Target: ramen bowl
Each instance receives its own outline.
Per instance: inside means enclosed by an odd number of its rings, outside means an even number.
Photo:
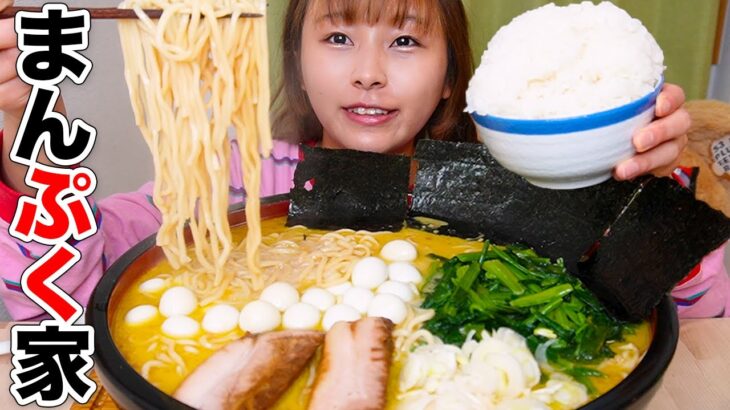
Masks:
[[[127,252],[111,266],[97,286],[86,312],[87,323],[95,327],[95,369],[104,387],[119,406],[126,409],[152,409],[191,408],[160,390],[142,376],[127,362],[112,336],[112,323],[124,295],[137,280],[164,259],[163,251],[155,245],[155,237],[150,237]],[[673,302],[667,297],[657,307],[650,318],[652,339],[644,358],[628,376],[611,390],[585,405],[584,409],[640,408],[652,397],[664,372],[672,359],[678,340],[678,322]],[[287,216],[289,205],[288,196],[278,196],[262,200],[261,215],[263,220]],[[230,211],[229,221],[232,226],[245,225],[245,214],[243,208]]]
[[[480,139],[488,148],[492,156],[505,168],[521,176],[534,185],[550,189],[576,189],[598,184],[610,178],[614,167],[620,162],[631,157],[635,152],[632,138],[636,131],[648,124],[653,119],[656,99],[663,85],[661,80],[653,91],[634,101],[612,109],[580,116],[551,119],[517,119],[472,113]]]

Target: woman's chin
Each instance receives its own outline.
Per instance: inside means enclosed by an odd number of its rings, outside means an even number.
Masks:
[[[323,135],[322,144],[322,148],[343,149],[350,149],[359,151],[379,153],[399,154],[412,155],[414,144],[413,138],[405,141],[396,140],[392,132],[365,132],[349,131],[342,133],[346,136],[343,138],[337,138],[327,134]]]

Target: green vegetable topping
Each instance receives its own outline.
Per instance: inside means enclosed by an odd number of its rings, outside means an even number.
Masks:
[[[602,375],[599,371],[585,366],[613,356],[607,342],[622,340],[624,328],[629,330],[631,324],[617,320],[609,314],[593,294],[576,278],[568,274],[561,258],[554,262],[537,254],[534,250],[517,245],[499,246],[486,242],[481,252],[465,253],[448,260],[440,257],[433,265],[423,290],[427,294],[421,307],[435,310],[434,316],[424,327],[447,343],[461,345],[472,330],[479,337],[481,330],[508,326],[527,338],[528,345],[534,353],[537,347],[549,341],[545,356],[552,368],[569,374],[592,389],[589,378]]]

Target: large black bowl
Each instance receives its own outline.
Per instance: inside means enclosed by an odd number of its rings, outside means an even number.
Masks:
[[[162,392],[148,382],[130,366],[116,346],[110,331],[110,322],[114,311],[126,289],[139,277],[164,258],[162,250],[156,246],[154,236],[143,241],[128,251],[108,269],[99,283],[90,301],[86,314],[86,322],[95,328],[95,369],[103,385],[118,405],[126,409],[191,409],[186,405]],[[674,354],[678,341],[678,319],[673,301],[667,295],[656,308],[651,318],[653,338],[645,357],[628,377],[611,390],[582,408],[588,410],[644,407],[655,393],[660,381]],[[262,199],[261,219],[286,216],[288,208],[288,197],[284,195]],[[245,224],[245,213],[241,208],[230,211],[229,220],[232,226]]]

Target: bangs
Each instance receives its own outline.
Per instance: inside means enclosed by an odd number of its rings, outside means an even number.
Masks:
[[[403,29],[406,23],[412,22],[417,32],[424,33],[431,30],[435,27],[442,28],[439,10],[440,5],[438,0],[315,0],[310,4],[316,20],[329,19],[335,23],[354,24],[362,23],[372,25],[382,21]]]

